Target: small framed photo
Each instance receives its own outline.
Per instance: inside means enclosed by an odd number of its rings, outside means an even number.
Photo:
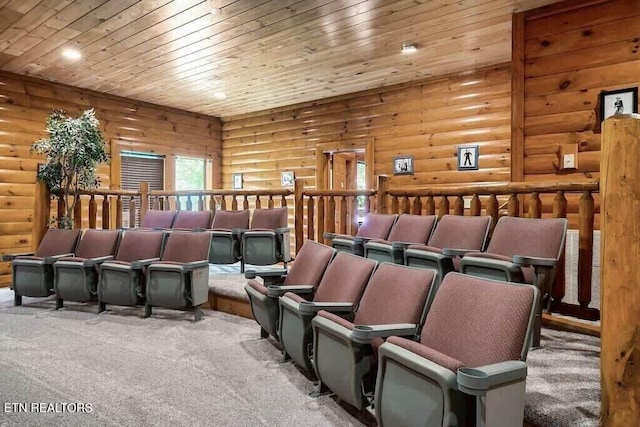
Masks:
[[[285,171],[281,173],[281,185],[284,187],[293,186],[295,177],[293,171]]]
[[[394,175],[414,175],[414,160],[413,156],[398,156],[394,158],[393,165],[393,171]]]
[[[236,174],[232,174],[233,189],[235,190],[239,190],[243,188],[243,175],[240,173]]]
[[[600,122],[613,115],[638,113],[638,88],[636,87],[610,91],[604,91],[600,93]]]
[[[463,145],[458,147],[458,170],[478,170],[479,167],[478,164],[479,149],[478,145]]]

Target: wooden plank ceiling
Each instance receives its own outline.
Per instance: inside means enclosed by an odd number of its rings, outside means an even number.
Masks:
[[[511,53],[511,13],[552,3],[557,0],[181,0],[0,0],[0,69],[139,100],[220,117],[226,117],[345,94],[509,61]],[[81,53],[81,59],[71,60],[63,56],[64,49],[75,49]],[[402,43],[417,43],[418,51],[411,54],[401,52]],[[225,93],[226,99],[217,99],[215,93]]]

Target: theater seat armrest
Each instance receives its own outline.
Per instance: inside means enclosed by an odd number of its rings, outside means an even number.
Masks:
[[[246,270],[245,273],[245,279],[255,279],[256,277],[271,278],[282,278],[286,277],[287,270],[268,271]]]
[[[1,261],[5,261],[6,262],[11,261],[17,257],[22,256],[33,256],[34,254],[34,252],[29,252],[29,253],[9,254],[4,254],[0,259]]]
[[[89,259],[85,259],[82,263],[83,267],[93,267],[95,266],[114,259],[114,255],[107,255],[109,256],[98,257]]]
[[[323,238],[331,240],[336,237],[336,233],[328,232],[324,232],[323,234]]]
[[[391,244],[392,250],[397,251],[401,251],[405,250],[408,246],[412,244],[413,243],[403,242],[392,242]]]
[[[354,244],[356,244],[363,245],[369,241],[371,239],[366,238],[362,236],[353,236],[353,240]]]
[[[280,297],[281,296],[288,292],[291,292],[297,294],[309,294],[314,292],[314,285],[302,285],[280,286],[267,286],[267,296],[274,298]]]
[[[521,361],[506,361],[474,368],[460,368],[457,373],[457,381],[460,390],[467,394],[478,396],[486,394],[489,390],[512,383],[526,380],[527,372],[527,366],[525,362]]]
[[[61,254],[53,256],[44,257],[43,260],[44,264],[52,264],[56,262],[58,260],[62,258],[69,257],[74,257],[74,253],[67,253],[65,254]]]
[[[245,232],[249,231],[248,229],[240,228],[235,228],[230,232],[235,236],[242,236]]]
[[[411,336],[416,334],[417,325],[415,324],[405,323],[407,324],[395,324],[373,325],[356,325],[352,331],[352,340],[359,343],[370,343],[374,338],[379,337],[385,338],[391,336]]]
[[[150,259],[145,259],[132,261],[130,265],[132,269],[137,270],[141,269],[146,266],[150,265],[151,263],[156,262],[160,260],[160,258],[148,258]]]
[[[513,262],[519,265],[524,266],[543,267],[552,268],[556,266],[557,260],[552,258],[534,257],[517,255],[513,255]]]
[[[347,313],[353,312],[355,307],[353,303],[345,302],[318,302],[304,301],[299,303],[299,308],[300,314],[305,315],[311,315],[316,313],[321,310],[332,312]]]
[[[195,261],[183,264],[183,269],[187,271],[210,266],[208,260],[202,260],[200,261]]]
[[[477,252],[477,250],[462,249],[450,248],[443,248],[442,251],[442,255],[444,255],[450,257],[454,257],[459,256],[461,257],[468,253],[473,252]]]

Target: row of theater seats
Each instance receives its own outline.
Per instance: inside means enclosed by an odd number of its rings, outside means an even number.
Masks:
[[[107,304],[127,306],[145,305],[145,317],[151,316],[153,306],[194,311],[195,319],[200,320],[202,316],[201,305],[208,301],[209,255],[212,234],[207,232],[192,232],[152,230],[105,230],[89,229],[83,234],[81,230],[50,229],[45,235],[37,251],[33,254],[3,255],[3,261],[12,261],[12,288],[14,292],[14,305],[21,305],[23,296],[34,297],[45,297],[56,293],[56,309],[62,308],[65,300],[84,302],[98,301],[98,312],[105,311]]]
[[[491,280],[452,272],[440,282],[436,270],[412,267],[360,257],[313,241],[307,241],[298,253],[295,262],[287,274],[247,272],[248,282],[245,288],[249,296],[254,317],[261,327],[261,337],[271,335],[280,341],[286,358],[290,358],[302,368],[314,370],[319,380],[318,393],[328,390],[358,409],[373,408],[380,426],[509,426],[522,425],[527,354],[540,294],[535,286]],[[262,276],[263,282],[256,280],[255,275]]]
[[[532,345],[537,348],[540,344],[541,317],[544,305],[549,302],[550,289],[555,277],[556,267],[563,251],[568,221],[564,218],[534,219],[503,216],[496,224],[490,239],[488,237],[492,219],[488,216],[467,216],[445,215],[438,220],[436,216],[368,214],[356,236],[325,234],[335,249],[377,260],[436,270],[441,278],[454,271],[477,276],[510,282],[529,283],[537,286],[542,296],[537,312]]]
[[[213,264],[226,264],[241,263],[241,271],[244,272],[246,262],[253,265],[270,265],[282,262],[285,267],[291,258],[290,249],[290,231],[288,227],[288,211],[286,207],[266,209],[255,209],[252,216],[250,210],[227,211],[223,210],[216,211],[214,216],[211,211],[199,211],[151,210],[147,211],[141,223],[141,228],[145,229],[186,230],[206,230],[211,232],[212,239],[209,262]]]

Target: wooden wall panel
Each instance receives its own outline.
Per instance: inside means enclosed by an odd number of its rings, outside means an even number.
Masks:
[[[294,170],[297,178],[304,178],[306,186],[315,187],[315,148],[317,144],[364,141],[373,138],[375,143],[375,158],[374,173],[392,175],[392,157],[399,155],[414,155],[416,175],[391,178],[391,188],[419,187],[429,184],[460,184],[472,182],[508,181],[510,176],[510,141],[511,99],[510,66],[505,64],[467,74],[427,80],[358,93],[347,96],[227,118],[222,125],[223,132],[222,155],[224,188],[230,188],[232,173],[242,173],[246,189],[275,188],[280,186],[280,171]],[[457,144],[476,143],[480,145],[479,171],[457,172]]]
[[[598,177],[600,156],[599,94],[603,91],[640,86],[640,48],[640,3],[636,0],[611,0],[604,2],[594,2],[584,5],[574,2],[575,7],[557,8],[558,12],[537,15],[536,11],[527,12],[525,26],[525,157],[524,168],[525,180],[534,181],[554,175],[559,179],[576,179]],[[572,173],[557,172],[558,159],[557,152],[562,144],[578,144],[578,169]]]
[[[76,115],[87,108],[94,108],[112,156],[118,156],[120,150],[128,150],[154,152],[166,155],[169,163],[177,155],[207,158],[214,162],[214,175],[220,171],[221,122],[216,118],[190,113],[25,77],[0,71],[0,254],[32,251],[31,226],[33,219],[33,201],[35,189],[35,176],[39,159],[29,154],[30,145],[44,134],[45,120],[53,109],[64,109],[69,115]],[[98,167],[102,187],[119,189],[120,162],[113,160],[111,164]],[[9,263],[0,263],[0,286],[9,284],[10,279]],[[98,227],[101,226],[102,198],[96,198],[98,210]],[[83,199],[83,211],[88,211],[89,198]],[[173,177],[166,184],[172,189]],[[88,228],[88,220],[82,226]]]
[[[553,11],[543,9],[526,12],[524,35],[525,62],[524,67],[525,88],[524,111],[524,181],[575,180],[599,177],[601,144],[599,95],[603,91],[640,86],[640,3],[636,0],[609,0],[584,3],[572,1],[556,4]],[[570,171],[558,171],[560,146],[577,144],[577,169]],[[569,208],[576,209],[577,204],[569,199]]]

